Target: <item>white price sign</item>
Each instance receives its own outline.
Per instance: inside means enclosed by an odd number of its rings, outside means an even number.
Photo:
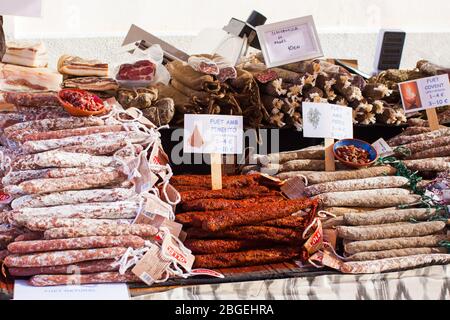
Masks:
[[[0,15],[24,16],[31,17],[41,17],[42,1],[40,0],[0,0]]]
[[[127,284],[106,284],[84,285],[70,285],[42,287],[36,287],[29,285],[26,280],[16,280],[14,284],[14,300],[129,300],[129,294]]]
[[[404,109],[406,113],[412,112],[449,105],[450,103],[450,83],[448,74],[444,74],[401,83],[399,85]]]
[[[265,63],[268,67],[273,67],[315,58],[322,57],[323,53],[314,21],[312,16],[304,17],[256,27],[257,32],[263,54],[264,55]]]
[[[184,120],[184,143],[183,148],[185,153],[220,154],[242,154],[243,150],[243,116],[205,115],[186,114]]]
[[[380,156],[389,156],[394,154],[394,152],[393,150],[383,138],[380,138],[380,139],[373,143],[372,145]]]
[[[320,103],[312,103],[306,102],[302,104],[303,116],[303,127],[304,137],[315,138],[345,139],[349,138],[353,138],[353,125],[352,108],[332,104]]]

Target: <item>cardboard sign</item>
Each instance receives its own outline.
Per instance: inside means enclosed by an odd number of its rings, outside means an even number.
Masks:
[[[184,130],[184,153],[219,154],[242,154],[243,150],[243,116],[204,115],[186,114],[184,120],[185,125]]]
[[[14,284],[14,300],[129,300],[129,294],[127,284],[106,284],[84,285],[70,285],[46,287],[36,287],[29,285],[26,280],[16,280]]]
[[[406,113],[414,112],[449,105],[450,103],[450,84],[449,77],[446,73],[445,75],[439,75],[420,79],[412,81],[404,82],[399,84],[403,106]]]
[[[0,0],[0,15],[24,16],[31,17],[41,17],[42,7],[42,0]]]
[[[382,138],[381,138],[374,143],[371,145],[374,147],[377,152],[379,156],[384,156],[382,157],[393,155],[394,153],[393,149],[389,146],[387,142]]]
[[[315,58],[322,57],[323,53],[312,15],[311,16],[293,19],[272,24],[268,24],[256,27],[257,32],[263,54],[264,55],[265,63],[268,67],[273,67]]]
[[[320,103],[312,103],[306,102],[302,104],[303,114],[303,127],[304,137],[317,138],[340,139],[353,138],[353,125],[352,108],[337,105]]]

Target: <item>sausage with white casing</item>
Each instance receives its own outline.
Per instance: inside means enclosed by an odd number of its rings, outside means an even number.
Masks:
[[[124,247],[115,247],[111,248],[104,248],[92,249],[76,250],[60,251],[20,255],[10,255],[6,257],[4,262],[7,267],[36,267],[49,266],[66,265],[86,261],[110,259],[121,257],[128,249]]]
[[[397,188],[404,187],[409,184],[409,180],[405,177],[391,176],[385,177],[378,177],[361,179],[347,180],[323,183],[313,185],[305,188],[305,193],[308,197],[312,197],[323,193],[336,192],[348,191],[365,190],[374,189]]]
[[[131,225],[104,225],[76,228],[78,227],[68,228],[59,228],[47,230],[44,234],[44,239],[53,239],[76,238],[92,236],[111,236],[130,235],[134,235],[146,238],[151,238],[157,235],[158,229],[153,226],[149,225],[144,225],[135,224]]]
[[[86,284],[115,283],[136,283],[143,282],[137,276],[130,272],[123,275],[117,272],[105,272],[101,273],[88,274],[74,275],[41,275],[33,276],[28,282],[33,286],[41,287],[66,285],[75,284],[81,285]]]
[[[384,224],[400,222],[407,222],[413,220],[422,221],[427,220],[436,215],[437,211],[438,210],[426,208],[424,209],[412,209],[396,210],[396,209],[389,211],[377,212],[355,213],[349,213],[344,215],[344,220],[346,224],[351,226],[372,225]]]
[[[420,254],[422,255],[409,256],[367,261],[351,262],[344,262],[339,270],[344,273],[357,274],[370,274],[403,270],[405,269],[422,267],[430,265],[444,265],[450,263],[450,254]]]
[[[403,189],[394,188],[390,189],[380,189],[356,191],[336,192],[325,193],[315,197],[317,199],[325,206],[331,207],[335,206],[348,207],[365,207],[382,208],[415,203],[420,201],[421,197],[417,195],[412,195],[409,190]]]
[[[437,221],[432,222],[410,223],[382,224],[384,225],[363,226],[359,226],[355,227],[351,226],[337,226],[338,237],[343,239],[354,240],[368,240],[383,239],[407,237],[415,237],[431,235],[444,230],[446,226],[445,222]]]
[[[387,239],[383,239],[360,241],[355,241],[344,244],[344,249],[347,254],[352,255],[361,252],[376,251],[389,250],[409,248],[430,247],[438,247],[440,242],[450,239],[447,235],[431,235],[430,236],[418,237],[397,238]]]
[[[67,191],[41,195],[30,195],[15,199],[11,204],[12,209],[16,210],[27,207],[28,208],[37,208],[86,203],[108,202],[123,201],[131,198],[137,195],[133,189],[115,188],[113,189],[99,189],[76,191]]]
[[[124,247],[130,247],[136,249],[144,247],[145,242],[141,237],[130,235],[124,236],[96,236],[67,239],[43,240],[16,242],[9,244],[8,249],[12,254],[22,254],[57,251],[84,249],[101,248]]]
[[[422,248],[409,248],[389,250],[383,251],[365,252],[357,253],[353,255],[346,258],[346,261],[365,261],[382,259],[400,257],[417,255],[422,254],[430,254],[443,253],[447,253],[447,249],[443,248],[429,248],[426,247]]]
[[[413,171],[434,171],[441,172],[445,171],[450,170],[450,157],[439,157],[435,158],[431,158],[414,160],[405,160],[404,163],[407,168]]]
[[[331,172],[303,172],[305,171],[297,172],[291,172],[278,174],[277,177],[284,180],[295,177],[304,175],[308,180],[310,186],[315,184],[335,181],[357,179],[361,179],[382,176],[391,176],[395,175],[397,171],[395,168],[388,166],[381,166],[379,167],[373,167],[357,170],[346,170]]]
[[[45,231],[50,229],[66,227],[88,227],[94,225],[117,225],[122,224],[128,225],[132,223],[133,219],[88,219],[66,218],[59,218],[37,217],[32,217],[34,218],[27,219],[23,226],[32,231]]]

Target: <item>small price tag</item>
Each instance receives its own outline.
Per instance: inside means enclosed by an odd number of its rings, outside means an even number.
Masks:
[[[450,83],[448,74],[444,74],[401,83],[399,84],[402,101],[406,113],[414,112],[427,109],[450,105]]]
[[[324,238],[322,224],[320,220],[321,219],[317,219],[317,226],[315,230],[312,234],[308,239],[304,245],[305,248],[311,256],[313,254],[322,248]]]
[[[183,144],[184,153],[220,154],[242,154],[243,150],[243,116],[209,115],[202,115],[186,114],[184,120],[184,146]]]
[[[144,256],[135,266],[131,271],[145,283],[150,286],[157,280],[161,279],[165,271],[169,266],[171,262],[163,258],[161,254],[161,249],[155,245],[151,245],[148,252]]]
[[[340,139],[353,138],[353,108],[336,105],[321,103],[314,103],[306,102],[302,104],[304,127],[303,129],[304,137],[315,138],[321,138]]]
[[[172,257],[173,259],[187,271],[190,272],[192,268],[195,258],[192,254],[186,254],[182,251],[181,250],[178,244],[174,242],[174,241],[171,236],[170,241],[164,241],[162,245],[161,249],[164,254],[164,255]]]
[[[393,150],[383,138],[381,138],[374,143],[372,145],[375,149],[377,152],[379,156],[384,156],[382,157],[389,156],[390,156],[394,154],[394,152]]]

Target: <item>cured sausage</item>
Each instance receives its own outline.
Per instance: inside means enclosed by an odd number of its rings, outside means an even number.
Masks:
[[[368,274],[397,271],[405,269],[422,267],[430,265],[450,264],[450,254],[420,254],[422,255],[417,255],[405,257],[400,257],[376,260],[355,262],[346,262],[341,266],[340,271],[344,273],[359,274]]]
[[[94,225],[115,225],[121,224],[130,225],[133,221],[132,219],[128,220],[124,219],[87,219],[65,218],[59,218],[35,217],[27,220],[23,225],[23,226],[32,231],[45,231],[49,229],[68,227],[88,227]]]
[[[50,274],[54,275],[61,274],[87,274],[103,272],[107,272],[118,271],[120,266],[112,259],[107,260],[89,261],[70,265],[60,266],[39,267],[21,268],[11,267],[13,268],[8,268],[8,272],[11,276],[16,277],[28,277],[36,275],[43,275]]]
[[[101,133],[119,132],[124,130],[123,125],[113,125],[109,126],[102,126],[88,127],[73,129],[69,129],[54,131],[39,132],[23,135],[20,140],[15,140],[20,142],[59,139],[78,136],[83,136]]]
[[[447,146],[450,144],[450,136],[446,136],[444,137],[443,137],[431,140],[427,140],[403,145],[402,148],[408,149],[412,154],[424,151],[429,149]]]
[[[18,105],[24,107],[34,108],[39,107],[50,105],[55,106],[61,106],[57,96],[57,93],[53,92],[41,92],[37,93],[17,92],[3,92],[2,94],[5,102],[11,104]]]
[[[104,225],[92,226],[88,227],[58,228],[47,230],[44,234],[44,239],[52,239],[75,238],[94,236],[111,236],[130,235],[134,235],[146,238],[150,238],[156,236],[159,230],[153,226],[149,225],[143,225],[135,224],[133,225],[116,225],[112,226],[108,225]]]
[[[307,217],[303,216],[291,216],[289,217],[267,221],[266,221],[260,224],[261,226],[265,226],[281,228],[289,228],[293,229],[300,228],[305,228],[308,221]]]
[[[375,225],[392,223],[401,222],[407,222],[413,219],[419,221],[423,221],[435,216],[437,212],[436,209],[408,209],[404,210],[395,210],[378,212],[356,213],[349,213],[344,215],[344,220],[346,225],[354,226],[369,225]]]
[[[447,249],[443,248],[432,248],[424,247],[422,248],[409,248],[389,250],[383,251],[367,252],[363,252],[357,253],[351,256],[346,258],[346,261],[364,261],[375,260],[398,257],[411,256],[422,254],[447,253]]]
[[[438,138],[446,136],[450,136],[450,128],[444,128],[430,132],[416,135],[408,136],[398,136],[397,138],[393,139],[390,140],[390,146],[392,147],[420,141],[432,140]]]
[[[344,245],[345,252],[350,255],[352,255],[360,252],[377,251],[400,249],[408,248],[431,247],[437,247],[441,241],[449,240],[449,237],[445,235],[430,235],[432,236],[416,237],[401,238],[387,239],[382,239],[363,241],[357,241],[348,243]]]
[[[66,118],[46,119],[25,122],[19,123],[11,126],[7,128],[5,128],[4,133],[6,137],[10,137],[14,131],[29,129],[39,131],[49,131],[69,129],[96,126],[100,126],[105,125],[105,121],[97,117],[70,117]]]
[[[380,212],[390,210],[394,210],[397,208],[395,207],[384,208],[382,209],[378,208],[350,207],[325,207],[323,210],[337,216],[342,216],[348,213],[354,213],[375,212]]]
[[[422,159],[438,157],[449,157],[450,155],[450,145],[445,145],[447,146],[438,147],[425,150],[420,152],[414,153],[409,157],[406,159]]]
[[[112,171],[114,172],[105,173],[101,175],[95,174],[91,174],[64,178],[44,179],[40,179],[23,182],[17,186],[13,185],[6,186],[4,189],[10,196],[20,196],[61,192],[73,190],[82,190],[112,186],[125,181],[127,178],[125,174],[119,171]]]
[[[267,188],[262,186],[255,186],[255,187],[243,189],[229,189],[219,190],[197,191],[189,191],[181,193],[181,198],[183,203],[189,201],[203,199],[226,199],[237,200],[249,198],[253,198],[259,196],[270,196],[277,195],[276,193],[272,192]]]
[[[202,220],[202,228],[207,231],[213,232],[230,228],[236,226],[249,225],[275,219],[285,218],[299,211],[308,208],[314,204],[308,200],[287,200],[278,202],[273,206],[268,206],[264,204],[255,205],[251,207],[238,209],[227,211],[219,211],[214,214],[214,216],[209,216],[203,219]]]
[[[171,183],[174,187],[183,186],[188,186],[197,187],[199,186],[211,188],[211,176],[207,175],[203,176],[197,175],[181,175],[172,177]],[[224,176],[223,178],[222,185],[224,189],[235,188],[241,188],[246,187],[257,184],[260,177],[259,173],[254,175],[236,176]]]
[[[187,229],[188,239],[229,239],[242,240],[269,241],[274,243],[287,244],[298,243],[302,241],[302,232],[299,230],[280,228],[261,226],[245,226],[219,232],[211,233],[206,232],[202,229],[192,228]]]
[[[95,189],[83,191],[67,191],[41,195],[30,195],[15,199],[11,204],[12,209],[16,210],[27,207],[32,208],[50,207],[54,206],[69,205],[85,203],[107,202],[124,201],[137,195],[133,189],[115,188],[113,189]]]
[[[290,161],[297,160],[324,160],[325,156],[324,146],[315,146],[295,151],[291,151],[271,154],[267,155],[255,155],[250,159],[254,162],[261,165],[276,164],[282,164]]]
[[[271,244],[270,242],[259,241],[239,240],[213,240],[187,240],[183,243],[187,248],[191,250],[193,254],[209,254],[231,252],[236,252],[248,249],[262,248]]]
[[[256,198],[252,198],[241,200],[212,199],[202,199],[185,202],[182,205],[182,211],[188,212],[193,211],[209,211],[226,210],[242,208],[252,206],[256,204],[277,202],[284,199],[281,195],[279,196],[264,197]]]
[[[32,277],[29,281],[32,286],[42,287],[49,286],[55,286],[75,284],[83,285],[84,284],[114,283],[136,283],[143,282],[138,277],[131,273],[127,273],[123,275],[117,272],[102,272],[104,273],[99,273],[75,275],[37,275]]]
[[[390,176],[385,177],[377,177],[361,179],[348,180],[332,182],[322,183],[313,185],[306,188],[305,191],[306,196],[311,197],[321,194],[325,193],[334,192],[353,191],[360,190],[379,189],[394,188],[406,187],[409,183],[408,179],[404,177]]]
[[[310,185],[321,183],[343,180],[360,179],[383,176],[392,176],[396,174],[396,169],[392,167],[388,166],[382,166],[378,167],[374,167],[357,170],[347,170],[331,172],[296,172],[282,173],[276,176],[283,180],[303,175],[307,178]]]
[[[112,143],[116,143],[124,140],[129,142],[138,144],[143,143],[149,138],[148,134],[138,131],[123,131],[119,132],[107,133],[90,134],[92,135],[69,137],[65,138],[35,141],[28,141],[22,144],[22,149],[27,153],[36,153],[54,150],[59,148],[77,145],[88,146],[94,146],[103,142],[107,141]]]
[[[119,202],[96,203],[82,204],[61,206],[42,208],[24,208],[12,212],[10,219],[19,224],[25,224],[27,220],[33,217],[43,218],[44,217],[69,218],[92,219],[134,219],[139,208],[139,201],[117,201]]]
[[[44,252],[59,251],[81,249],[103,248],[122,247],[130,247],[136,249],[144,247],[145,242],[141,237],[130,235],[125,236],[96,236],[68,239],[44,240],[17,242],[12,243],[8,246],[8,250],[12,253],[17,254],[22,254]]]
[[[55,150],[32,155],[20,156],[13,161],[11,166],[13,170],[32,170],[50,168],[82,168],[91,167],[89,168],[116,167],[120,165],[115,161],[113,157],[99,156],[94,156],[83,154],[73,153]]]
[[[369,240],[408,237],[416,237],[430,235],[434,234],[445,229],[446,226],[445,222],[437,221],[432,222],[412,223],[387,224],[383,225],[365,226],[352,227],[344,226],[337,226],[338,236],[341,238],[351,240]]]
[[[67,265],[80,262],[87,261],[109,259],[120,257],[127,251],[127,248],[121,247],[115,247],[111,248],[104,248],[80,250],[74,250],[40,253],[21,255],[10,255],[6,257],[4,262],[7,267],[39,267],[50,266]]]
[[[441,172],[445,171],[450,170],[450,157],[439,157],[435,158],[431,158],[415,160],[405,160],[404,163],[407,168],[413,171],[436,171]]]
[[[70,177],[89,174],[100,174],[109,173],[117,170],[118,169],[113,167],[95,168],[65,168],[43,169],[36,170],[16,171],[12,171],[8,174],[2,179],[2,184],[5,186],[12,185],[16,185],[26,181],[39,179],[60,178]]]
[[[114,155],[118,151],[126,146],[126,141],[120,141],[122,142],[108,143],[104,143],[93,146],[82,146],[78,145],[59,148],[58,151],[63,151],[73,153],[80,153],[87,154],[95,156],[107,156]],[[141,145],[135,145],[136,153],[139,153],[142,149]],[[138,150],[137,146],[141,147]]]
[[[15,243],[18,242],[28,241],[39,240],[43,239],[43,233],[41,232],[27,232],[15,238],[14,241]]]
[[[412,195],[409,190],[393,188],[391,189],[379,189],[358,191],[334,192],[322,194],[313,198],[320,200],[323,205],[330,207],[336,206],[349,207],[365,207],[380,208],[396,206],[407,204],[411,204],[419,202],[421,200],[421,196],[417,195]]]
[[[194,268],[207,268],[211,269],[226,268],[250,266],[269,264],[285,262],[290,261],[300,256],[300,252],[299,248],[287,248],[281,249],[275,249],[255,250],[231,253],[225,253],[202,255],[197,255],[194,264]]]

